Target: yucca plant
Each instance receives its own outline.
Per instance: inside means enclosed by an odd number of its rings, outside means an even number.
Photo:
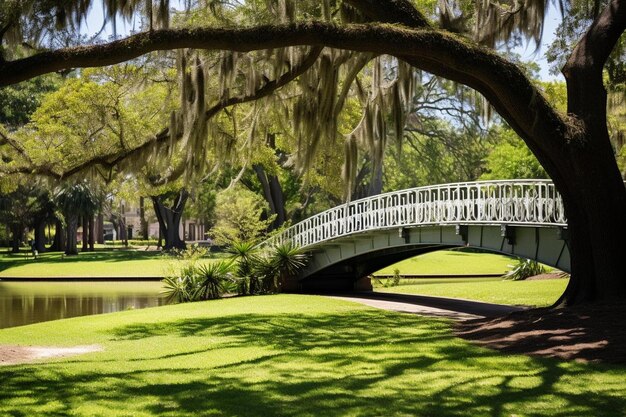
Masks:
[[[264,256],[260,256],[255,259],[253,267],[252,276],[255,280],[255,284],[258,285],[257,293],[272,293],[278,291],[278,271],[275,264],[270,257]]]
[[[187,301],[189,296],[187,290],[187,284],[183,278],[170,276],[162,279],[164,289],[160,292],[166,295],[166,300],[168,303],[175,302],[183,302]]]
[[[524,259],[518,258],[516,265],[508,265],[512,269],[503,275],[503,279],[508,280],[523,280],[529,277],[541,274],[547,272],[546,268],[542,265],[536,261],[531,259]]]
[[[194,277],[194,283],[195,287],[192,296],[193,300],[204,300],[220,298],[225,291],[226,286],[232,279],[233,261],[223,260],[206,264],[201,264],[196,267],[196,273]]]
[[[232,259],[237,262],[236,273],[238,282],[237,285],[237,290],[240,295],[255,294],[261,290],[261,282],[253,273],[254,266],[257,261],[259,256],[254,243],[250,242],[235,242],[229,247],[228,251],[232,254]]]
[[[229,284],[233,281],[232,273],[233,265],[232,261],[223,260],[206,264],[190,263],[173,272],[168,276],[163,279],[163,283],[164,289],[162,293],[166,294],[168,302],[187,302],[220,298]]]
[[[193,301],[193,294],[195,291],[194,279],[195,273],[195,267],[192,265],[186,265],[178,270],[173,272],[162,280],[164,289],[162,293],[166,295],[167,302],[186,302]]]
[[[279,281],[274,285],[278,288],[282,287],[287,279],[295,277],[300,270],[306,266],[308,256],[302,249],[289,242],[273,247],[270,253],[270,261],[274,268],[275,272],[275,278]]]

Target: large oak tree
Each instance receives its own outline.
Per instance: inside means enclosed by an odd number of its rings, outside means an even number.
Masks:
[[[626,249],[626,192],[616,163],[607,128],[607,96],[603,80],[605,64],[626,28],[626,0],[612,0],[604,4],[598,3],[597,14],[582,37],[573,48],[562,70],[567,83],[567,114],[559,113],[518,65],[481,44],[485,39],[498,40],[488,34],[474,40],[455,32],[462,31],[462,25],[450,15],[439,25],[434,24],[407,0],[344,0],[365,22],[339,24],[329,19],[330,13],[325,11],[326,21],[291,22],[247,27],[182,27],[168,30],[165,25],[152,25],[145,31],[110,42],[40,51],[21,58],[5,54],[0,63],[0,86],[14,84],[44,74],[80,67],[96,67],[120,63],[154,51],[186,48],[246,52],[304,45],[395,56],[414,67],[468,86],[480,92],[525,142],[554,181],[562,195],[568,216],[569,244],[572,261],[572,278],[562,300],[568,304],[596,301],[626,301],[626,281],[624,277],[622,257]],[[530,25],[527,14],[504,10],[520,25]],[[10,15],[0,26],[0,36],[12,33]],[[482,21],[478,10],[475,21]],[[290,8],[282,10],[289,15]]]

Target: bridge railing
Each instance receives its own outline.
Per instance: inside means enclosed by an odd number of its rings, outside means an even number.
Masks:
[[[567,222],[561,198],[554,185],[550,180],[501,180],[497,181],[466,182],[421,187],[386,193],[358,200],[338,206],[313,216],[287,229],[264,242],[263,246],[290,242],[301,247],[306,247],[343,236],[373,230],[426,225],[467,224],[501,224],[539,226],[564,226]]]

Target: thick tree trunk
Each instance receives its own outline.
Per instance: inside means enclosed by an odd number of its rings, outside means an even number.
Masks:
[[[557,154],[551,155],[558,167],[557,172],[550,172],[563,196],[568,220],[572,269],[572,277],[560,302],[569,305],[591,302],[606,301],[626,302],[626,277],[623,258],[626,251],[626,190],[619,171],[611,144],[607,126],[607,96],[603,81],[603,68],[608,57],[626,27],[626,2],[613,0],[599,16],[576,46],[563,70],[567,85],[570,131],[565,133],[567,141]]]
[[[570,184],[560,187],[568,218],[569,246],[571,261],[571,278],[567,288],[559,302],[568,305],[601,301],[617,301],[624,302],[626,298],[626,283],[624,271],[624,263],[626,224],[624,217],[626,210],[626,191],[618,175],[616,180],[610,171],[617,170],[617,166],[598,165],[596,158],[589,157],[591,152],[580,149],[576,164],[581,169],[576,175],[577,179],[575,188]],[[584,167],[596,166],[595,170]]]
[[[277,216],[275,220],[273,225],[273,229],[281,227],[287,220],[287,214],[285,206],[285,200],[283,190],[279,180],[278,176],[274,175],[270,175],[268,178],[270,187],[270,191],[275,207]]]
[[[14,224],[11,226],[12,238],[11,245],[13,254],[14,253],[18,253],[20,250],[20,246],[23,239],[24,228],[23,225],[18,224]]]
[[[128,247],[128,234],[126,220],[124,217],[121,217],[118,225],[119,231],[119,237],[118,235],[119,240],[123,241],[124,246]]]
[[[97,224],[96,231],[96,242],[99,244],[104,244],[104,217],[103,213],[98,213],[97,217],[96,226]]]
[[[165,245],[161,242],[165,239],[167,226],[166,221],[164,214],[166,210],[161,200],[161,196],[151,196],[151,200],[152,200],[156,218],[159,225],[159,239],[158,246],[164,249]]]
[[[164,202],[165,196],[153,196],[151,197],[157,219],[159,223],[161,234],[165,241],[163,246],[163,250],[180,249],[185,249],[186,245],[180,236],[180,227],[182,216],[186,202],[189,196],[186,190],[181,190],[177,195],[171,207],[165,206]]]
[[[145,199],[144,197],[140,197],[140,230],[142,238],[143,239],[149,239],[148,223],[146,219],[145,212]]]
[[[370,185],[368,191],[368,197],[378,195],[382,193],[383,185],[383,166],[382,161],[375,167],[371,178]]]
[[[45,219],[36,219],[34,226],[34,239],[35,249],[40,253],[46,252],[46,248],[45,244],[46,242],[45,229],[47,223]]]
[[[270,230],[275,230],[284,224],[287,219],[283,190],[278,177],[275,175],[268,175],[263,167],[259,164],[254,164],[253,169],[262,187],[263,195],[269,206],[270,211],[270,215],[277,215],[270,227]]]
[[[56,220],[55,225],[55,233],[52,246],[50,247],[50,251],[65,251],[65,233],[64,229],[63,224],[60,220]]]
[[[596,120],[606,120],[605,115],[606,102],[604,90],[596,90],[595,98],[589,98],[589,102],[598,107],[580,112],[588,115],[581,125],[581,131],[572,138],[563,158],[568,162],[567,177],[559,178],[558,174],[553,176],[563,197],[567,215],[570,239],[569,246],[572,265],[572,277],[564,294],[559,302],[568,305],[600,301],[626,301],[626,276],[624,272],[624,253],[626,253],[626,215],[626,191],[614,157],[605,123],[597,123]],[[577,105],[570,103],[570,114],[576,114]],[[568,85],[575,84],[579,81],[568,79]],[[593,80],[586,80],[586,84],[592,84]]]
[[[85,252],[89,249],[88,244],[89,219],[87,218],[90,216],[83,215],[82,217],[81,215],[82,221],[82,247],[81,252]]]
[[[77,241],[78,215],[66,215],[67,223],[66,233],[67,232],[66,238],[66,242],[65,255],[78,255]]]
[[[371,162],[370,157],[366,154],[365,160],[361,167],[358,171],[354,179],[354,187],[350,197],[350,201],[351,201],[367,197],[369,194],[370,188],[368,184],[364,182],[367,177],[371,171]]]
[[[95,249],[95,225],[94,216],[90,215],[88,219],[88,239],[89,251],[94,251]]]

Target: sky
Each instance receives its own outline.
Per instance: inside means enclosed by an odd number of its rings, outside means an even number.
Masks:
[[[531,41],[527,45],[513,49],[513,51],[521,56],[523,61],[534,61],[540,66],[540,78],[545,81],[564,80],[561,74],[553,75],[549,73],[549,65],[545,58],[545,52],[554,39],[554,33],[560,21],[560,16],[558,10],[553,4],[548,11],[544,24],[542,44],[538,50],[535,49],[535,44]],[[102,27],[103,19],[103,11],[101,6],[95,5],[91,10],[87,18],[86,23],[82,30],[85,34],[90,35],[96,33]],[[125,35],[140,28],[140,22],[137,18],[130,22],[117,18],[117,35]],[[105,38],[113,35],[113,29],[110,23],[105,29],[102,36]],[[174,8],[181,8],[181,0],[171,2]]]
[[[561,74],[555,75],[549,73],[549,65],[545,58],[545,53],[555,37],[555,31],[561,21],[560,13],[553,3],[549,9],[546,17],[544,23],[543,35],[541,47],[535,53],[535,45],[532,41],[524,47],[514,49],[515,52],[521,55],[523,61],[534,61],[540,66],[540,78],[545,81],[565,81]]]

